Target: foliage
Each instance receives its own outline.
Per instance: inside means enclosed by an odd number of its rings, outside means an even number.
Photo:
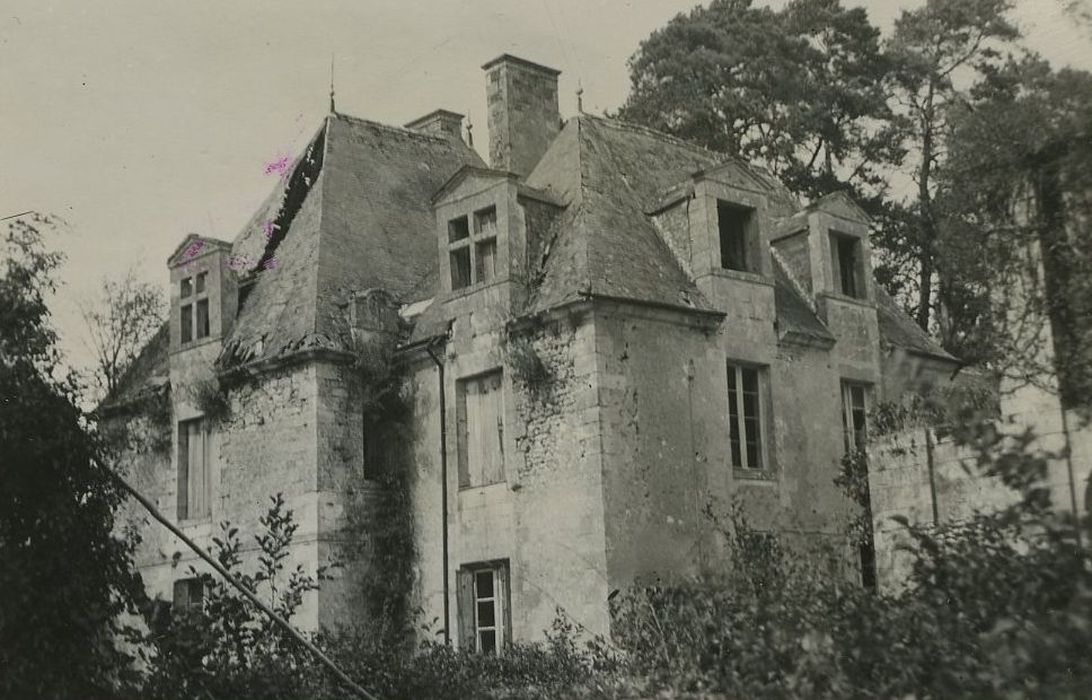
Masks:
[[[119,280],[103,279],[98,297],[92,305],[82,305],[81,310],[87,333],[87,343],[95,355],[95,379],[103,396],[112,396],[125,372],[151,337],[162,325],[166,317],[166,303],[162,291],[158,286],[136,280],[135,270],[131,269]]]
[[[223,579],[190,567],[190,575],[200,580],[204,591],[200,607],[173,611],[167,628],[150,637],[152,648],[144,654],[148,669],[140,689],[142,697],[164,699],[202,697],[298,697],[304,686],[303,671],[314,672],[307,651]],[[276,495],[260,521],[263,530],[253,537],[259,549],[257,569],[252,573],[242,572],[242,547],[237,528],[223,521],[220,536],[213,538],[215,558],[251,592],[266,599],[272,610],[289,621],[309,591],[315,591],[328,576],[326,567],[319,567],[315,575],[305,572],[301,564],[289,569],[290,548],[298,527],[281,494]]]
[[[874,546],[873,517],[869,484],[867,453],[859,449],[854,449],[846,452],[841,461],[841,471],[833,481],[859,509],[849,524],[847,533],[851,543],[857,546]]]
[[[514,337],[510,335],[506,339],[505,354],[506,364],[514,378],[523,383],[533,394],[545,389],[554,378],[552,371],[543,361],[530,338],[524,337]]]
[[[64,377],[45,299],[54,291],[54,275],[61,262],[60,254],[44,252],[42,230],[52,226],[51,218],[36,215],[12,221],[4,238],[0,291],[0,459],[0,587],[3,591],[0,610],[0,697],[111,697],[115,686],[128,680],[130,658],[114,641],[128,633],[117,621],[119,613],[135,610],[143,592],[132,564],[133,541],[115,533],[115,511],[123,497],[104,463],[106,450],[98,437],[86,429],[87,419],[77,406],[78,384],[71,374]]]
[[[890,131],[890,113],[885,98],[886,61],[880,50],[878,30],[870,24],[863,8],[845,9],[838,0],[793,0],[781,11],[753,7],[751,0],[713,0],[710,4],[679,15],[644,41],[630,60],[631,92],[618,116],[766,166],[785,180],[794,191],[812,196],[848,188],[861,194],[883,188],[877,165],[899,162],[902,154]]]
[[[1092,74],[1069,70],[1054,71],[1041,59],[1030,57],[1004,64],[977,87],[973,104],[954,111],[949,163],[941,179],[940,198],[944,209],[941,272],[949,292],[945,302],[951,317],[951,345],[969,359],[990,366],[1011,381],[1031,383],[1053,371],[1051,355],[1045,346],[1046,330],[1052,333],[1063,398],[1069,404],[1080,403],[1092,390],[1092,323],[1092,285],[1086,272],[1092,261],[1092,164]],[[1041,257],[1044,273],[1035,269]]]
[[[231,413],[231,404],[227,387],[216,377],[194,380],[193,383],[186,387],[187,395],[201,414],[209,421],[216,423],[227,419]]]

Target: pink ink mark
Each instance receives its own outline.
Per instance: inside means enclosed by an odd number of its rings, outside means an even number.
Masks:
[[[182,257],[183,260],[189,260],[200,254],[204,247],[204,241],[196,241],[187,247]]]
[[[264,263],[263,268],[269,270],[276,269],[278,266],[278,261],[274,258],[271,257],[269,260]]]
[[[284,155],[266,165],[264,171],[266,175],[274,174],[280,177],[286,177],[290,168],[292,163],[292,159],[290,155]]]
[[[263,229],[266,241],[268,241],[272,238],[274,231],[277,227],[273,221],[268,221],[263,224]]]
[[[250,257],[243,255],[236,255],[229,258],[228,265],[229,269],[238,272],[246,269],[250,264]]]

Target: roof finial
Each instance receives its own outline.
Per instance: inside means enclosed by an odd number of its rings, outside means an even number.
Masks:
[[[330,83],[330,91],[329,95],[330,99],[330,103],[329,108],[330,114],[336,114],[335,103],[334,74],[334,54],[332,51],[331,58]]]
[[[582,86],[578,81],[578,88],[576,91],[577,101],[577,105],[578,113],[583,113],[583,107],[582,100],[583,90]]]
[[[467,144],[473,148],[473,135],[472,131],[473,127],[470,114],[470,110],[467,110]]]

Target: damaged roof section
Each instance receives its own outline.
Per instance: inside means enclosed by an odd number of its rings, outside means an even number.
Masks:
[[[350,338],[344,310],[351,294],[360,289],[385,288],[402,303],[433,294],[426,281],[435,276],[436,257],[431,195],[463,165],[485,166],[475,152],[460,141],[392,127],[341,115],[331,115],[287,178],[266,202],[236,240],[234,254],[250,261],[260,246],[258,261],[245,272],[255,278],[219,360],[221,368],[286,357],[298,352],[345,349]]]

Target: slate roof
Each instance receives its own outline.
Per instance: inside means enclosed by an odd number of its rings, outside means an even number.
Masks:
[[[258,280],[243,305],[220,359],[221,366],[287,356],[298,351],[342,348],[348,333],[344,308],[351,291],[382,286],[404,303],[431,296],[437,262],[431,195],[464,165],[485,167],[477,153],[457,139],[429,135],[341,115],[331,115],[296,165],[286,183],[277,187],[235,241],[234,254],[264,261],[248,268]],[[266,224],[276,221],[274,235],[266,242]],[[271,259],[277,261],[272,269],[263,269]]]
[[[954,362],[959,362],[956,358],[946,351],[914,322],[890,295],[878,284],[874,284],[878,324],[881,342],[887,345],[917,353],[927,355]]]
[[[169,339],[169,322],[164,322],[140,352],[121,377],[115,390],[103,400],[102,407],[107,409],[120,405],[166,386],[169,382],[168,361]]]
[[[463,167],[486,168],[478,154],[459,140],[415,132],[342,115],[331,115],[233,242],[232,251],[242,284],[250,284],[218,362],[223,367],[287,357],[310,349],[340,349],[348,336],[345,305],[352,291],[382,286],[403,304],[437,298],[440,290],[432,198]],[[646,214],[691,185],[695,178],[724,167],[739,168],[765,188],[774,213],[788,220],[802,207],[777,179],[759,168],[642,127],[583,114],[569,120],[525,183],[562,207],[541,247],[538,281],[525,310],[532,313],[595,295],[718,314],[680,265]],[[779,335],[782,339],[827,344],[834,339],[781,264],[775,262],[775,297]],[[881,335],[886,343],[954,360],[915,326],[880,289],[877,294]],[[438,301],[416,315],[413,342],[444,332],[446,325]],[[166,376],[166,334],[161,331],[139,369],[148,377]]]

